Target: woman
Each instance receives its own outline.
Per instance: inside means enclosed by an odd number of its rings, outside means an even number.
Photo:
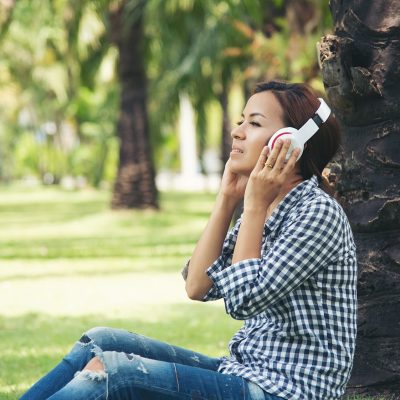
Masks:
[[[353,236],[346,216],[334,198],[319,187],[325,188],[321,172],[339,148],[340,134],[334,117],[330,116],[307,142],[303,153],[298,161],[299,149],[295,149],[286,161],[290,141],[278,141],[271,151],[265,145],[275,132],[285,126],[300,128],[318,110],[319,100],[306,85],[271,82],[259,84],[246,104],[241,120],[232,132],[233,145],[212,214],[186,268],[186,290],[190,298],[205,301],[223,298],[227,312],[234,318],[245,320],[243,327],[231,338],[229,357],[213,358],[128,332],[109,328],[94,328],[85,333],[59,365],[30,389],[21,399],[44,399],[213,399],[318,400],[339,399],[343,393],[351,371],[356,335],[356,257]],[[227,234],[234,210],[242,198],[244,202],[243,214]]]

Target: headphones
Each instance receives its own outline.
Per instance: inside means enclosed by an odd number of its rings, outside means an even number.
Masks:
[[[322,98],[318,98],[320,105],[314,114],[299,130],[292,127],[284,127],[275,132],[268,142],[269,151],[271,152],[276,142],[279,138],[286,139],[291,139],[291,143],[286,156],[286,161],[288,160],[292,152],[295,148],[299,148],[300,152],[296,161],[300,158],[303,152],[305,143],[318,131],[320,126],[326,121],[332,111]]]

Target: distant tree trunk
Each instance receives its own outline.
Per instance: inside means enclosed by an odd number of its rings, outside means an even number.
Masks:
[[[263,1],[262,14],[263,12],[262,19],[262,30],[263,34],[267,37],[271,37],[275,32],[281,29],[280,25],[277,21],[281,18],[285,16],[285,8],[290,0],[285,0],[278,4],[278,2],[267,0]]]
[[[231,130],[232,129],[231,122],[229,117],[228,108],[228,98],[229,94],[228,90],[228,86],[226,82],[222,82],[222,90],[219,96],[219,100],[222,110],[222,125],[221,129],[222,133],[221,148],[221,159],[223,167],[229,159],[232,145]]]
[[[196,130],[194,109],[189,97],[186,93],[180,93],[179,131],[180,156],[181,170],[181,174],[189,181],[195,180],[198,173],[197,169],[198,167],[198,160],[196,148]]]
[[[359,297],[358,336],[353,371],[348,387],[348,394],[390,395],[400,399],[400,84],[400,2],[396,0],[331,0],[330,4],[335,26],[334,34],[323,38],[320,50],[323,80],[329,100],[343,128],[344,140],[340,161],[341,170],[337,186],[338,194],[352,225],[357,246],[359,269],[358,293]]]
[[[121,88],[121,105],[118,126],[118,132],[120,140],[119,164],[112,202],[112,207],[116,209],[123,208],[158,208],[158,198],[155,183],[155,174],[151,154],[146,101],[147,97],[146,93],[147,85],[146,75],[144,70],[142,49],[143,41],[142,10],[137,10],[136,14],[124,17],[125,0],[119,7],[110,10],[110,23],[112,39],[117,46],[119,51],[118,71]],[[127,18],[132,18],[135,20],[127,22]]]
[[[6,2],[0,2],[1,9],[0,16],[0,42],[6,34],[10,25],[12,21],[13,12],[15,8],[16,2],[16,0],[9,0]]]

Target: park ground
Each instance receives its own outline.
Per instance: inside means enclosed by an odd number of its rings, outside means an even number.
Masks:
[[[161,193],[161,211],[110,211],[110,192],[92,190],[68,191],[53,187],[31,188],[15,186],[0,188],[0,302],[2,306],[0,317],[0,400],[14,400],[42,375],[57,363],[84,331],[95,326],[108,326],[126,329],[214,356],[227,354],[227,342],[241,323],[228,317],[221,302],[203,304],[187,300],[180,271],[189,256],[207,220],[216,194],[209,193]]]

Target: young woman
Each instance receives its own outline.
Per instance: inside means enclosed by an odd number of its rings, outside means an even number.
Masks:
[[[233,143],[230,158],[225,167],[221,185],[212,214],[186,268],[186,290],[190,298],[205,301],[223,298],[227,312],[234,318],[244,320],[244,325],[229,342],[230,356],[213,358],[133,333],[109,328],[95,328],[86,332],[59,365],[37,383],[23,396],[22,400],[107,399],[163,399],[280,400],[338,400],[343,393],[352,368],[356,331],[356,286],[357,268],[355,246],[351,229],[342,208],[326,190],[321,173],[340,146],[340,132],[332,114],[308,141],[300,158],[297,148],[286,161],[290,141],[278,140],[271,152],[266,144],[274,133],[284,126],[299,128],[315,115],[321,102],[306,85],[271,82],[259,84],[245,106],[241,120],[232,132]],[[243,198],[244,204],[243,213],[232,229],[228,231],[235,208]]]

